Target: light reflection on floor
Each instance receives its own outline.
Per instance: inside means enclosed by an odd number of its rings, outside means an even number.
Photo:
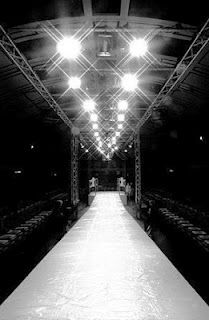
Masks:
[[[7,320],[35,320],[39,319],[56,320],[134,320],[162,320],[167,319],[172,320],[176,319],[189,320],[193,319],[204,320],[209,319],[209,308],[184,279],[130,215],[126,211],[120,200],[119,195],[115,192],[102,192],[97,195],[90,208],[86,213],[49,253],[9,298],[0,306],[0,319]]]

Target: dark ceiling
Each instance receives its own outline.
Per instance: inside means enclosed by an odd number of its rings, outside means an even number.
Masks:
[[[104,142],[116,132],[116,110],[115,101],[120,98],[129,100],[129,108],[126,114],[126,121],[118,143],[119,148],[117,152],[119,156],[124,157],[123,151],[132,140],[136,131],[141,127],[141,132],[146,136],[160,132],[177,127],[183,119],[203,117],[208,114],[209,57],[208,30],[206,1],[193,2],[185,0],[183,6],[181,1],[169,2],[164,0],[158,1],[116,0],[112,1],[80,0],[45,1],[41,0],[26,3],[21,0],[17,2],[9,1],[1,2],[0,21],[2,28],[0,34],[1,51],[0,56],[0,93],[1,119],[8,119],[12,116],[17,121],[30,118],[37,119],[45,123],[60,127],[64,130],[69,127],[78,127],[81,133],[81,142],[90,150],[89,157],[99,156],[89,115],[83,111],[82,102],[86,96],[96,99],[100,134]],[[74,62],[63,59],[59,65],[54,65],[57,58],[56,51],[56,40],[64,35],[75,35],[82,39],[82,58]],[[128,44],[133,37],[145,37],[148,41],[149,54],[143,58],[128,58]],[[139,91],[132,93],[120,92],[120,76],[125,73],[138,71],[139,77]],[[33,80],[29,82],[20,63],[23,56],[32,71],[34,76],[39,78],[39,90],[41,85],[45,92],[43,97]],[[74,91],[68,89],[67,79],[71,76],[79,75],[82,79],[82,90]],[[100,55],[105,37],[109,37],[110,55],[105,57]],[[10,38],[20,57],[15,62],[11,52],[5,44]],[[194,37],[199,37],[197,43]]]

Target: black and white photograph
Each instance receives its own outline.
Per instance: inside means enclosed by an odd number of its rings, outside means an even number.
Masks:
[[[0,5],[0,320],[209,320],[209,8],[206,0],[195,1],[135,0],[1,0]]]

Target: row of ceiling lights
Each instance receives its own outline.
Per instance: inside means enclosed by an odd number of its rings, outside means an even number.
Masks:
[[[117,130],[114,136],[102,142],[101,138],[98,131],[98,116],[95,112],[95,107],[96,103],[90,99],[83,102],[83,110],[90,113],[90,119],[92,122],[92,129],[95,130],[94,135],[96,139],[97,143],[96,147],[99,152],[109,159],[112,153],[118,149],[118,146],[116,146],[116,142],[121,133],[123,127],[122,123],[125,119],[125,112],[128,107],[128,103],[126,100],[122,100],[118,101],[118,106],[117,122],[118,120]],[[61,57],[68,59],[76,59],[81,53],[81,43],[76,39],[72,37],[64,37],[57,45],[57,50]],[[134,39],[130,44],[129,49],[131,56],[137,57],[145,55],[147,48],[147,42],[143,39]],[[121,87],[126,91],[134,91],[137,87],[138,80],[135,74],[129,74],[124,75],[121,79]],[[81,78],[74,76],[76,77],[70,77],[68,83],[70,89],[79,89],[81,86]],[[108,151],[107,155],[106,155],[103,147],[107,147]],[[88,148],[84,151],[88,152]]]

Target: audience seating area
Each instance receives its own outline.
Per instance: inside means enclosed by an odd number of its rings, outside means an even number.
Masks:
[[[148,193],[142,196],[142,202],[146,210],[145,209],[145,213],[149,205],[153,205],[155,212],[155,216],[151,218],[160,220],[163,223],[165,223],[175,230],[180,232],[190,240],[192,241],[206,252],[209,253],[209,241],[208,216],[204,213],[200,214],[197,210],[179,203],[171,199],[165,198],[160,195],[153,193]],[[205,218],[205,224],[200,223],[203,215]]]
[[[8,253],[22,244],[30,237],[34,235],[34,233],[44,229],[46,225],[50,220],[55,219],[64,218],[74,220],[76,219],[76,215],[68,205],[67,197],[67,193],[58,193],[58,194],[51,196],[51,198],[47,200],[43,200],[29,205],[17,211],[16,214],[10,213],[4,211],[5,215],[1,216],[0,233],[0,254]]]

